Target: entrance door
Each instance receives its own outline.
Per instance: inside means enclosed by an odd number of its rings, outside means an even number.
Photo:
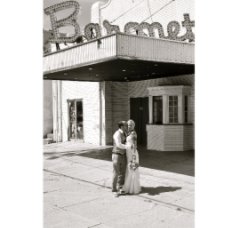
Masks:
[[[147,139],[146,126],[147,123],[148,125],[149,117],[148,109],[149,111],[148,102],[148,97],[143,97],[145,98],[130,98],[130,118],[135,121],[136,127],[135,125],[135,129],[136,131],[138,136],[137,143],[144,146],[147,144]]]
[[[79,139],[83,140],[83,109],[82,100],[68,100],[69,121],[69,128],[68,139],[71,140]]]

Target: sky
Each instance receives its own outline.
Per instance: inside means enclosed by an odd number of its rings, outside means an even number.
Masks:
[[[191,10],[191,19],[194,19],[193,4],[193,0],[176,0],[168,5],[165,9],[158,13],[153,16],[153,20],[161,22],[164,26],[170,21],[175,19],[180,23],[183,19],[183,13],[190,13],[189,11]],[[99,1],[99,0],[74,0],[80,3],[80,9],[79,13],[77,17],[77,21],[80,26],[80,30],[83,34],[84,26],[90,22],[90,13],[92,4]],[[73,8],[69,9],[60,11],[56,14],[58,19],[65,18],[73,12]],[[44,5],[43,8],[45,8],[58,3],[64,2],[67,0],[43,0]],[[47,30],[51,29],[51,24],[49,16],[43,13],[44,25],[44,29]],[[74,29],[71,25],[66,27],[62,27],[58,30],[61,32],[70,34],[74,34]],[[171,0],[151,0],[151,2],[158,1],[162,7],[164,5]],[[139,14],[140,11],[136,11],[137,10],[143,10],[138,8],[134,9],[136,14]],[[100,0],[102,2],[107,2],[110,0]],[[156,9],[152,9],[152,12],[157,10]],[[148,20],[147,22],[151,23],[153,22]],[[134,0],[135,2],[138,1],[138,2],[141,0]],[[125,19],[128,16],[128,15],[125,15]],[[131,20],[129,17],[127,21]],[[184,28],[180,28],[184,30]],[[128,1],[124,0],[122,1]],[[119,1],[121,0],[116,0]],[[115,14],[116,16],[116,11]]]
[[[74,1],[78,1],[80,5],[80,9],[77,21],[79,23],[81,31],[82,31],[85,25],[89,23],[90,23],[90,9],[92,4],[98,1],[99,0],[76,0]],[[43,0],[44,2],[43,8],[45,8],[58,3],[65,2],[65,0]],[[44,21],[43,26],[44,24],[44,29],[47,30],[51,29],[50,22],[50,18],[44,13],[43,19]],[[57,13],[59,20],[61,17],[65,17],[69,15],[72,10],[68,9],[70,10],[65,10]],[[70,32],[72,31],[70,27],[66,27],[59,30],[62,32]],[[107,0],[101,0],[99,1],[105,2],[109,1]]]

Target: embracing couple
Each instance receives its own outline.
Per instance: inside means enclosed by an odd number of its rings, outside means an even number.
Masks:
[[[114,133],[113,138],[113,145],[112,156],[113,168],[112,191],[116,197],[122,194],[138,194],[141,190],[139,176],[139,158],[137,148],[137,135],[135,131],[135,121],[131,120],[126,121],[120,121],[118,124],[118,130]]]

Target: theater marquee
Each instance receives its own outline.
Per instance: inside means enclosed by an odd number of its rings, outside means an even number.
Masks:
[[[80,31],[80,27],[76,19],[80,9],[79,3],[75,1],[68,1],[53,5],[44,9],[45,14],[50,16],[51,22],[53,37],[48,41],[54,43],[62,43],[67,42],[72,43],[76,41],[80,38],[87,41],[98,38],[102,37],[101,28],[98,23],[91,23],[85,26],[84,31],[84,36]],[[195,36],[191,28],[195,26],[195,22],[190,20],[189,14],[184,14],[184,21],[182,21],[182,25],[186,30],[186,34],[179,36],[181,26],[178,21],[170,21],[167,26],[167,36],[165,36],[163,26],[158,22],[149,23],[145,22],[137,23],[139,22],[130,22],[126,23],[122,31],[118,25],[113,25],[107,20],[103,20],[103,27],[105,28],[107,35],[118,32],[122,32],[129,34],[134,32],[138,35],[172,40],[194,42]],[[74,26],[74,34],[69,37],[62,36],[59,32],[59,28],[67,26]],[[56,13],[62,10],[68,9],[70,8],[74,8],[73,13],[67,17],[59,20],[57,20]],[[155,31],[157,31],[157,36],[155,32]]]

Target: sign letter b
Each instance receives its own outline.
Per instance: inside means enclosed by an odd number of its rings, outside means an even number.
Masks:
[[[50,16],[51,23],[53,34],[53,38],[48,41],[53,42],[60,43],[65,42],[74,42],[78,36],[80,31],[80,29],[79,25],[76,21],[76,17],[79,11],[80,7],[79,3],[75,1],[66,1],[68,2],[64,2],[57,4],[53,5],[44,9],[45,14]],[[69,25],[74,27],[75,33],[73,36],[69,37],[64,37],[60,36],[59,31],[59,29],[60,27],[69,26]],[[59,20],[57,20],[56,15],[55,15],[57,11],[68,9],[66,8],[71,8],[74,7],[75,9],[73,13],[67,17]]]

